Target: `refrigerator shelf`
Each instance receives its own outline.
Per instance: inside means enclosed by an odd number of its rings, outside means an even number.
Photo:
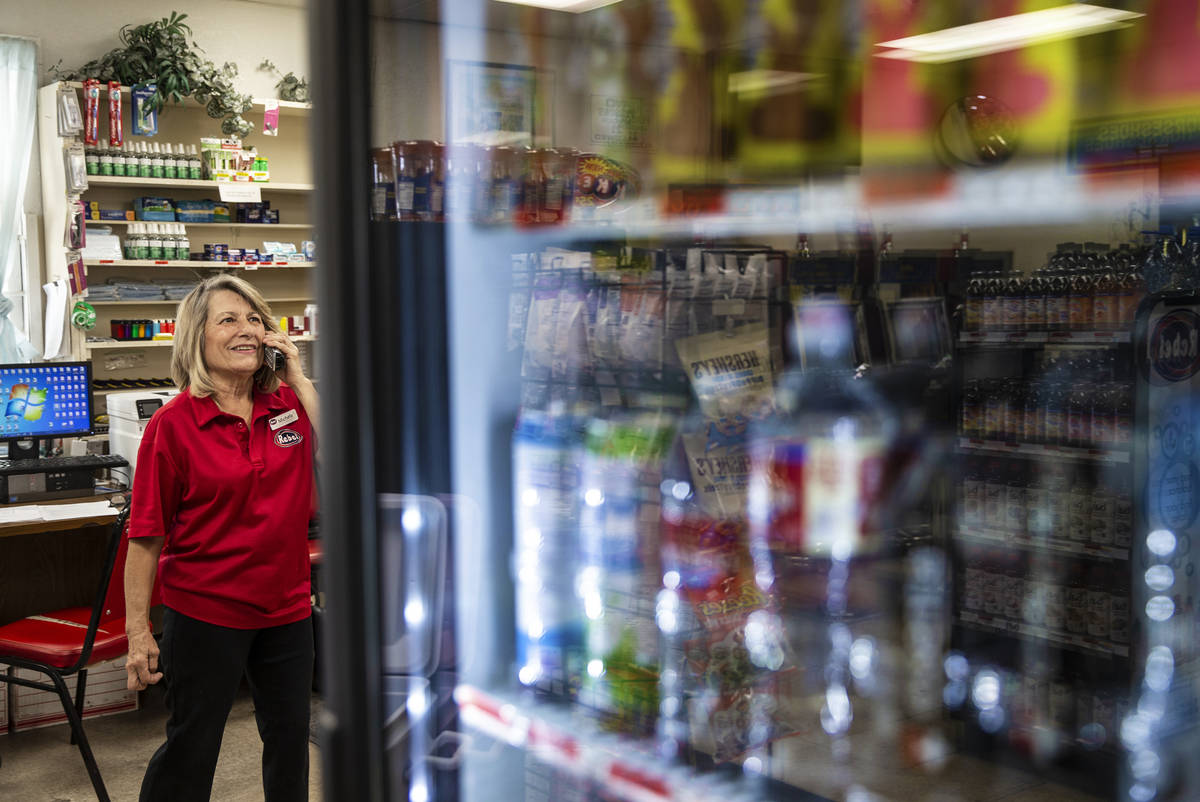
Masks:
[[[973,438],[959,437],[958,448],[962,451],[1047,459],[1076,459],[1118,464],[1126,464],[1130,462],[1130,452],[1126,450],[1096,449],[1051,445],[985,440]]]
[[[1131,342],[1131,335],[1129,331],[1036,331],[1034,332],[962,332],[959,336],[959,346],[995,346],[1040,347],[1044,345],[1076,345],[1103,346],[1127,343]]]
[[[1073,651],[1128,657],[1129,653],[1128,646],[1058,631],[1049,630],[1044,627],[1009,620],[964,610],[956,616],[958,623],[966,628],[984,632],[997,632],[1028,639],[1044,640],[1054,645]]]
[[[577,712],[577,708],[528,701],[513,694],[486,692],[469,685],[460,685],[454,693],[464,723],[515,747],[527,750],[543,761],[584,779],[601,784],[622,798],[642,802],[662,802],[666,800],[686,800],[690,802],[754,802],[771,798],[768,792],[751,788],[751,781],[715,773],[701,774],[691,767],[667,765],[656,753],[653,740],[623,737],[601,730],[595,722]]]
[[[1099,559],[1129,560],[1129,549],[1116,547],[1077,543],[1071,541],[1053,540],[1039,542],[1030,537],[992,530],[976,528],[959,528],[958,535],[963,539],[992,545],[996,545],[1036,552],[1052,552]]]

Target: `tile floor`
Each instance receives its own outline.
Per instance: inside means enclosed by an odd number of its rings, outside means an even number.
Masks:
[[[7,802],[95,802],[96,797],[77,748],[69,743],[69,729],[65,724],[0,736],[0,800]],[[159,695],[144,692],[142,710],[89,720],[84,724],[112,802],[136,801],[146,763],[163,740],[166,715]],[[211,797],[214,802],[261,802],[261,745],[248,692],[243,691],[235,704],[228,721]],[[310,802],[322,801],[319,754],[315,746],[310,746]]]
[[[952,756],[937,768],[900,766],[877,755],[856,754],[846,765],[833,762],[814,736],[800,736],[778,742],[776,753],[790,780],[838,802],[1093,802],[1098,799],[1026,772],[959,755]],[[0,737],[0,800],[7,802],[94,802],[95,798],[85,768],[64,724]],[[145,693],[140,711],[87,721],[87,731],[113,802],[135,801],[146,762],[161,742],[165,717],[159,696]],[[259,802],[262,798],[259,763],[261,750],[249,695],[243,691],[230,715],[212,792],[213,802]],[[310,802],[321,801],[320,757],[316,747],[311,747]],[[490,802],[522,802],[498,799]]]

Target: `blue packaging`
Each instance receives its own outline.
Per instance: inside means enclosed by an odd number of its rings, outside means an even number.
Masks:
[[[133,107],[132,122],[132,134],[140,136],[157,136],[157,114],[149,108],[149,102],[156,92],[156,84],[136,84],[132,90]]]

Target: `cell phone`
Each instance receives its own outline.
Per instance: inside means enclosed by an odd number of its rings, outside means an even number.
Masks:
[[[286,360],[284,354],[279,349],[269,346],[264,346],[264,363],[272,370],[277,372],[283,369]]]

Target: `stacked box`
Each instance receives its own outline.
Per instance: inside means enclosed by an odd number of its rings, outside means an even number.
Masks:
[[[138,709],[138,694],[126,688],[125,655],[113,660],[97,664],[89,669],[84,701],[84,719]],[[16,729],[20,731],[66,722],[67,718],[57,694],[21,686],[12,686],[11,702],[14,706]],[[43,673],[17,667],[15,674],[21,678],[44,681],[48,679]],[[67,689],[73,694],[77,686],[77,675],[66,678]]]
[[[7,733],[8,729],[7,698],[9,685],[7,683],[0,683],[0,734]]]

